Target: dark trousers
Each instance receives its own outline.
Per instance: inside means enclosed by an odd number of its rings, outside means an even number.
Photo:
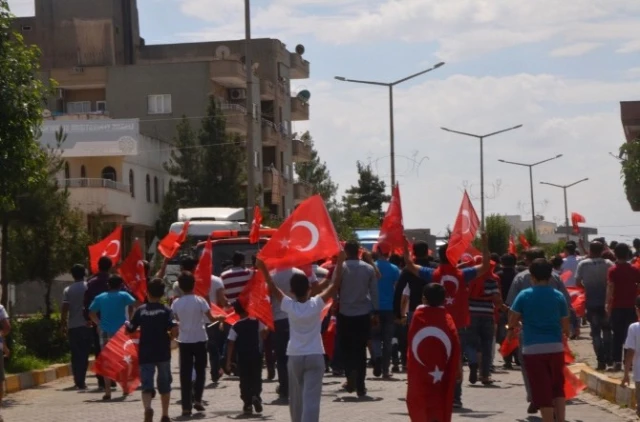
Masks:
[[[95,325],[91,328],[92,332],[92,339],[94,355],[96,359],[99,355],[101,351],[100,336],[98,329]],[[96,379],[98,380],[98,384],[100,388],[104,388],[105,383],[104,382],[104,377],[96,374]]]
[[[266,337],[263,342],[264,356],[266,366],[271,380],[273,376],[270,374],[275,374],[276,360],[275,346],[274,343],[275,341],[273,332],[269,331],[268,335]]]
[[[205,374],[207,355],[207,351],[206,342],[200,342],[196,343],[180,343],[179,346],[181,397],[183,411],[191,411],[193,402],[201,402],[203,394],[205,382]],[[194,368],[196,373],[195,386],[192,381],[192,376]]]
[[[350,388],[355,388],[360,395],[366,393],[365,383],[367,360],[367,344],[370,336],[371,324],[371,319],[369,314],[358,316],[347,316],[339,314],[337,318],[337,327],[339,339],[343,355],[345,373]]]
[[[611,323],[613,334],[612,359],[616,363],[621,363],[623,360],[623,346],[625,341],[629,326],[638,320],[637,319],[635,308],[619,308],[611,310]]]
[[[275,354],[277,366],[279,389],[279,396],[284,397],[288,397],[288,369],[287,362],[288,364],[287,350],[290,334],[289,322],[288,319],[284,319],[275,321],[275,331],[273,335]]]
[[[262,360],[260,355],[248,355],[238,354],[238,369],[240,393],[243,402],[245,406],[250,406],[254,397],[259,399],[262,391]]]
[[[375,359],[381,358],[382,362],[382,373],[388,376],[391,359],[392,341],[394,335],[395,329],[394,315],[393,311],[379,311],[379,325],[371,329],[372,343],[372,357]]]
[[[218,382],[220,377],[221,361],[225,342],[224,331],[221,331],[220,324],[216,324],[207,328],[207,334],[208,338],[207,345],[207,349],[209,356],[210,373],[213,382]]]
[[[595,353],[596,353],[598,364],[607,364],[612,363],[611,347],[612,345],[612,335],[611,324],[604,307],[596,307],[594,308],[588,308],[586,311],[587,320],[589,321],[593,347]]]
[[[78,387],[84,387],[86,384],[86,375],[88,368],[88,362],[92,341],[92,329],[85,326],[83,327],[70,328],[68,331],[68,336],[71,355],[71,367],[74,380],[74,384]]]
[[[392,348],[392,360],[393,366],[401,366],[406,367],[407,351],[407,342],[408,326],[399,323],[395,323],[395,332],[394,336],[397,340],[397,343],[394,344]]]

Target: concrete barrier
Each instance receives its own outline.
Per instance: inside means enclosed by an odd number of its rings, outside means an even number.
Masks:
[[[6,375],[4,385],[4,391],[9,394],[42,385],[54,381],[58,379],[67,377],[72,375],[71,367],[70,364],[56,364],[42,370],[34,370],[17,374]],[[90,370],[93,369],[95,359],[89,359],[89,366]]]
[[[570,365],[571,372],[579,376],[581,380],[585,383],[589,392],[616,405],[632,409],[636,408],[635,382],[631,382],[629,386],[621,387],[621,380],[608,377],[608,376],[595,370],[584,364]]]

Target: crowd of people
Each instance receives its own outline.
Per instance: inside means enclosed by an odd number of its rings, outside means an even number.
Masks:
[[[240,377],[240,398],[243,414],[262,413],[263,362],[267,379],[276,380],[279,400],[289,403],[292,422],[312,422],[320,419],[322,379],[326,372],[346,378],[341,388],[362,398],[367,396],[366,375],[370,367],[375,378],[392,379],[395,373],[407,372],[410,386],[413,375],[407,359],[419,352],[409,346],[417,324],[429,324],[429,308],[443,309],[454,325],[460,350],[453,388],[451,408],[463,407],[463,366],[468,366],[468,383],[489,386],[495,382],[496,343],[519,336],[519,350],[503,358],[503,369],[521,368],[527,395],[528,413],[541,413],[544,422],[565,420],[563,344],[566,338],[577,338],[583,323],[573,308],[567,287],[583,287],[586,300],[586,313],[600,370],[624,370],[627,384],[633,367],[633,382],[640,382],[640,342],[637,295],[640,271],[632,262],[640,245],[634,241],[635,253],[624,243],[607,245],[602,238],[590,243],[586,256],[580,256],[575,242],[567,242],[563,256],[545,257],[544,250],[535,247],[525,250],[521,257],[491,254],[484,235],[482,255],[451,264],[447,257],[447,244],[431,254],[427,243],[418,241],[400,255],[381,244],[374,253],[364,251],[356,241],[347,241],[340,255],[306,268],[287,268],[269,271],[259,259],[250,267],[244,254],[236,252],[220,277],[213,276],[208,300],[194,294],[196,260],[190,256],[180,258],[181,273],[172,291],[165,297],[164,266],[152,277],[146,263],[148,299],[140,304],[129,294],[108,258],[99,259],[99,272],[85,282],[85,268],[77,264],[71,271],[76,282],[64,290],[62,313],[71,348],[73,378],[77,389],[86,389],[87,363],[92,348],[97,354],[123,325],[130,333],[140,330],[139,359],[145,422],[153,420],[154,412],[150,403],[158,390],[162,406],[161,422],[168,422],[171,385],[171,341],[178,342],[182,417],[206,410],[203,395],[208,365],[211,381],[218,384],[225,373]],[[250,317],[238,298],[257,270],[264,276],[269,290],[275,328],[272,332],[259,321]],[[452,420],[447,406],[429,410],[436,398],[429,398],[421,404],[427,422]],[[234,311],[239,320],[232,325],[212,313],[210,303]],[[335,321],[335,345],[328,355],[323,345],[330,322]],[[104,390],[103,400],[111,400],[111,381],[98,376],[99,387]],[[416,397],[406,397],[412,420],[423,420],[410,408]],[[332,303],[330,311],[323,317],[323,310]]]

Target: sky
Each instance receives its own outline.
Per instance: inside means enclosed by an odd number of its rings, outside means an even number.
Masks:
[[[640,2],[636,0],[539,0],[526,2],[502,0],[252,0],[252,36],[278,38],[292,51],[298,43],[305,45],[305,58],[311,62],[311,77],[307,80],[292,80],[292,90],[310,90],[310,122],[293,122],[294,131],[310,130],[316,148],[342,191],[357,182],[356,161],[368,162],[382,179],[390,183],[388,90],[384,87],[345,83],[333,79],[337,75],[355,79],[392,82],[445,61],[445,66],[394,87],[396,173],[401,189],[405,226],[409,228],[431,228],[434,234],[444,234],[446,226],[453,224],[466,187],[480,216],[480,157],[478,140],[441,131],[441,127],[482,135],[521,124],[522,128],[484,140],[486,214],[521,214],[524,219],[531,219],[528,169],[500,163],[500,159],[531,164],[563,153],[563,157],[534,168],[535,212],[556,223],[564,222],[563,190],[539,184],[543,181],[565,186],[586,177],[590,179],[568,190],[568,212],[579,212],[609,240],[627,240],[640,235],[640,214],[632,212],[624,194],[619,162],[613,157],[625,139],[620,117],[620,101],[640,100]],[[242,0],[138,0],[142,36],[151,44],[244,38],[244,9]],[[32,0],[8,0],[16,16],[33,15]]]

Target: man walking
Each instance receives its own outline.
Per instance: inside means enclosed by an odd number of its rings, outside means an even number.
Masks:
[[[373,329],[372,336],[372,346],[374,362],[374,376],[378,377],[382,376],[386,379],[390,378],[390,368],[392,341],[395,329],[395,321],[393,309],[394,301],[394,288],[400,275],[400,271],[397,266],[389,262],[389,249],[388,245],[380,244],[378,250],[379,256],[375,264],[381,276],[378,281],[379,321],[378,326]]]

